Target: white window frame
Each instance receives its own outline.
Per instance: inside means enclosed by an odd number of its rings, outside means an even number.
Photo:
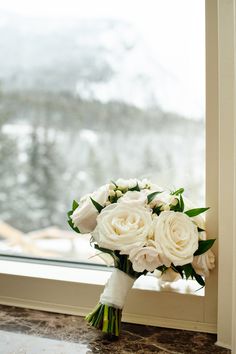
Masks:
[[[130,291],[124,310],[124,321],[169,327],[204,331],[218,334],[218,344],[227,347],[236,348],[235,339],[236,326],[235,322],[236,312],[236,261],[233,257],[233,246],[236,254],[235,236],[236,194],[236,184],[234,163],[236,154],[236,140],[234,100],[235,90],[235,51],[234,35],[235,23],[235,0],[206,0],[206,143],[206,187],[207,205],[211,206],[207,221],[207,228],[210,235],[216,237],[219,231],[218,241],[215,247],[215,254],[219,246],[218,270],[213,271],[207,283],[205,296],[197,296],[189,294],[181,294],[165,291],[146,290],[135,288]],[[0,303],[36,309],[79,315],[85,315],[98,301],[109,272],[28,263],[0,260]]]

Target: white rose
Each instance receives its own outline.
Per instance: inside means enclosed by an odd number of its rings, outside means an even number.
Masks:
[[[191,218],[192,220],[193,221],[194,221],[197,226],[198,227],[204,230],[205,230],[205,220],[202,215],[198,215],[196,216]]]
[[[85,197],[81,198],[79,205],[74,211],[71,217],[73,224],[79,229],[81,233],[89,233],[93,231],[96,226],[97,222],[96,220],[98,215],[98,212],[91,200],[90,197],[103,206],[106,204],[108,198],[109,192],[109,185],[104,185],[92,194],[86,196],[86,199]]]
[[[133,188],[138,184],[141,182],[137,179],[130,179],[126,182],[128,182],[128,188]]]
[[[199,233],[199,240],[206,240],[207,239],[207,235],[205,231],[203,231]]]
[[[203,255],[195,256],[193,259],[192,265],[196,273],[198,274],[206,277],[209,276],[209,271],[213,269],[215,266],[215,257],[214,253],[210,250],[208,250],[208,251],[202,254]]]
[[[160,246],[165,257],[171,261],[175,266],[179,265],[183,265],[192,262],[194,253],[198,247],[198,232],[196,226],[186,214],[178,212],[170,211],[163,211],[156,220],[154,228],[154,239]]]
[[[125,179],[120,178],[115,182],[118,187],[118,188],[122,189],[131,188],[135,187],[139,181],[136,179],[129,179],[125,180]]]
[[[118,202],[121,203],[132,203],[134,206],[134,204],[145,205],[147,202],[147,192],[144,190],[140,191],[129,191],[124,194],[123,197],[120,198]]]
[[[127,180],[120,178],[119,179],[115,181],[115,182],[118,187],[118,188],[123,189],[128,188],[128,184]]]
[[[162,260],[160,256],[159,249],[156,247],[152,246],[149,246],[145,247],[137,247],[131,250],[129,256],[130,261],[132,262],[132,266],[135,272],[142,272],[145,270],[152,272],[158,267],[162,265]]]
[[[173,282],[177,281],[182,278],[181,277],[180,274],[174,271],[173,269],[169,268],[163,273],[159,272],[159,274],[157,276],[161,281],[166,282]]]
[[[93,233],[93,237],[97,242],[99,246],[114,250],[119,250],[124,254],[128,254],[130,249],[135,247],[142,246],[146,243],[152,226],[152,217],[150,212],[143,206],[132,203],[114,203],[103,209],[97,218],[97,226]]]

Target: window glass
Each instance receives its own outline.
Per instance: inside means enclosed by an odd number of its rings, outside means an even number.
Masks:
[[[205,156],[204,133],[205,87],[204,4],[204,0],[137,0],[97,0],[25,1],[9,0],[0,2],[0,210],[0,253],[97,263],[103,262],[89,246],[89,236],[80,236],[70,231],[66,221],[66,213],[72,201],[108,182],[117,178],[146,177],[160,185],[171,189],[184,187],[188,196],[199,205],[204,205],[204,164]]]

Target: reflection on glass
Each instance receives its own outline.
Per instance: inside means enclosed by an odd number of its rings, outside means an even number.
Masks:
[[[165,187],[176,188],[184,186],[187,194],[198,203],[204,203],[204,1],[194,0],[153,0],[125,1],[94,0],[84,1],[63,0],[59,5],[54,0],[35,2],[1,1],[0,8],[0,216],[0,252],[39,257],[56,258],[95,263],[103,262],[99,257],[93,257],[94,252],[89,245],[89,237],[74,235],[66,225],[66,214],[72,199],[76,199],[112,179],[134,177],[141,178],[146,177]]]

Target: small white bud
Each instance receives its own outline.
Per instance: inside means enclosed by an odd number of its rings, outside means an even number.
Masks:
[[[152,208],[154,208],[156,206],[156,202],[154,201],[153,201],[149,203],[149,207]]]
[[[115,190],[116,188],[116,186],[112,183],[110,183],[109,186],[109,190]]]
[[[109,196],[113,197],[114,195],[115,197],[115,193],[116,194],[114,190],[109,190]]]
[[[163,205],[162,204],[161,210],[164,211],[169,211],[170,210],[170,206],[167,204]]]
[[[142,180],[139,184],[142,189],[150,189],[150,181],[149,180],[145,178],[146,179],[142,179]]]
[[[133,188],[138,184],[138,180],[134,179],[129,179],[128,182],[128,188]]]
[[[116,195],[118,198],[122,196],[124,194],[119,190],[117,190],[116,193]]]
[[[171,203],[170,203],[172,206],[176,206],[177,205],[179,201],[178,198],[173,197],[171,200]]]
[[[157,207],[159,207],[163,205],[163,201],[156,199],[155,199],[150,203],[149,202],[149,206],[152,208]]]

